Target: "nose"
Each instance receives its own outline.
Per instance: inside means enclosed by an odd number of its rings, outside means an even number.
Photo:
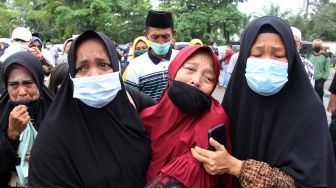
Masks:
[[[104,73],[101,73],[97,67],[94,67],[90,68],[87,74],[88,77],[93,76],[95,76],[103,74]]]
[[[191,82],[191,86],[192,85],[197,88],[199,88],[201,84],[201,76],[200,75],[196,75],[192,78]]]
[[[20,97],[24,97],[28,95],[28,94],[26,90],[23,86],[17,86],[19,87],[18,90],[18,96]]]
[[[164,44],[166,42],[164,38],[163,37],[159,37],[157,40],[158,43],[160,44]]]

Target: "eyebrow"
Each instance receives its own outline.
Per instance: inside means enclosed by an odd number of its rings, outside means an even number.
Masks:
[[[33,82],[35,81],[32,79],[28,79],[26,80],[22,80],[22,83]],[[20,82],[16,80],[12,80],[7,82],[10,84],[18,83]]]
[[[84,59],[86,60],[81,60],[77,63],[79,63],[78,67],[85,64],[88,64],[88,60]],[[77,68],[77,64],[76,62],[76,66]]]
[[[103,61],[106,62],[104,61],[109,62],[110,62],[109,58],[108,61],[107,61],[103,58],[97,57],[95,59],[99,61]]]
[[[276,51],[285,50],[285,47],[275,46],[277,47],[272,47],[272,49]]]
[[[205,71],[205,73],[213,74],[214,76],[214,70],[210,68],[207,68]]]
[[[187,62],[186,62],[182,65],[188,65],[189,64],[194,65],[198,65],[199,63],[195,61],[189,61]]]
[[[8,81],[8,84],[11,84],[18,83],[18,81]]]
[[[161,35],[159,36],[164,35],[169,35],[167,34],[171,35],[172,34],[168,32],[166,33],[153,33],[150,35]]]
[[[271,47],[272,49],[277,51],[285,49],[286,48],[279,45],[277,46],[273,46]],[[264,48],[265,45],[259,44],[261,45],[257,45],[253,47],[251,48],[253,49],[260,49]]]

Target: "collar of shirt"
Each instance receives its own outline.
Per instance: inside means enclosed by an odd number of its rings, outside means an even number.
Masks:
[[[166,58],[160,58],[158,55],[154,54],[153,54],[151,46],[148,50],[148,56],[152,62],[156,65],[160,63],[163,60],[167,60],[169,61],[171,57],[172,53],[172,49],[171,46],[168,52],[165,57]]]

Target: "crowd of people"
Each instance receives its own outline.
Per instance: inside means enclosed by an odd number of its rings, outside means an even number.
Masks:
[[[247,24],[241,35],[239,53],[235,53],[229,44],[224,57],[223,74],[220,78],[221,63],[218,59],[218,48],[216,42],[207,47],[200,39],[193,39],[188,46],[176,51],[172,42],[176,33],[171,12],[150,10],[147,15],[143,35],[138,37],[122,52],[112,38],[98,31],[88,30],[65,41],[61,56],[53,47],[51,41],[47,40],[44,46],[40,36],[22,27],[13,30],[10,46],[0,46],[3,51],[0,58],[2,88],[0,102],[0,187],[31,187],[35,188],[54,187],[178,187],[204,188],[211,187],[257,188],[268,187],[336,187],[335,141],[336,131],[330,135],[326,113],[323,103],[323,86],[329,75],[330,59],[321,51],[322,41],[316,38],[313,43],[313,52],[305,60],[299,53],[302,36],[300,30],[290,26],[279,17],[267,16],[256,19]],[[331,94],[328,110],[336,112],[336,76],[330,87]],[[221,102],[211,96],[217,85],[227,88]]]

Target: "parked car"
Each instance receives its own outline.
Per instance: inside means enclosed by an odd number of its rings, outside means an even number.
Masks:
[[[6,43],[10,45],[11,43],[11,39],[7,38],[0,38],[0,41]]]
[[[232,48],[236,53],[240,51],[240,45],[232,45]]]
[[[308,55],[308,54],[312,53],[312,42],[308,41],[302,41],[301,50],[300,48],[299,52],[302,56],[306,58]]]
[[[176,50],[180,50],[185,47],[189,46],[189,42],[175,42],[175,48]]]

